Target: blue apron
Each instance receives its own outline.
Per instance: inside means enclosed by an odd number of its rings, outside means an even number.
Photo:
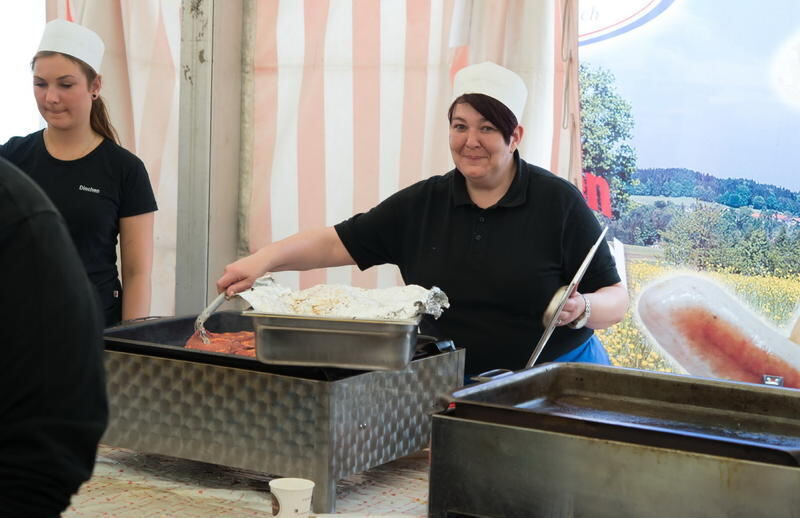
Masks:
[[[609,357],[604,347],[594,333],[590,338],[580,346],[553,360],[555,362],[574,362],[591,363],[603,365],[611,365]]]
[[[592,334],[590,338],[580,346],[553,360],[553,362],[573,362],[590,363],[604,365],[611,365],[610,359],[604,347],[596,335]],[[464,386],[475,383],[470,374],[465,374],[464,379]]]

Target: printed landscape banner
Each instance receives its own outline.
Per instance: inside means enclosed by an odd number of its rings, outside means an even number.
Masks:
[[[626,279],[633,303],[625,321],[599,334],[616,365],[800,388],[800,324],[795,331],[800,300],[800,57],[800,4],[794,0],[776,0],[766,3],[717,0],[580,1],[580,73],[584,196],[615,239],[624,244]]]

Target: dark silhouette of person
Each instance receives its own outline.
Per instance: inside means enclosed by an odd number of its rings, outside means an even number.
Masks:
[[[6,283],[0,294],[0,332],[3,354],[0,363],[0,516],[29,517],[59,516],[83,482],[90,478],[94,466],[98,443],[107,425],[108,409],[103,362],[103,319],[95,289],[89,280],[61,216],[40,188],[14,165],[0,157],[0,270]]]

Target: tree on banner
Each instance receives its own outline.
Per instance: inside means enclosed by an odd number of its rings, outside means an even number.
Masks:
[[[581,64],[579,68],[581,126],[581,137],[584,177],[584,194],[590,207],[601,212],[609,219],[617,219],[627,210],[629,202],[629,186],[636,168],[636,157],[634,148],[630,144],[634,123],[629,103],[616,93],[613,74],[609,71]]]

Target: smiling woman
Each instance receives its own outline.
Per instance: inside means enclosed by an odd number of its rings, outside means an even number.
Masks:
[[[472,376],[495,368],[523,369],[543,331],[542,316],[553,294],[571,278],[602,231],[579,191],[567,181],[521,159],[518,147],[525,131],[519,123],[529,92],[519,75],[490,61],[462,68],[455,76],[449,118],[449,146],[456,168],[442,175],[423,180],[402,189],[368,211],[356,215],[332,227],[304,231],[258,249],[255,253],[227,266],[216,287],[231,294],[243,291],[265,273],[354,264],[363,270],[381,264],[397,264],[406,284],[440,288],[447,296],[451,307],[436,320],[423,315],[419,330],[426,335],[451,338],[457,346],[467,349],[465,373]],[[577,290],[572,293],[558,317],[561,323],[539,359],[543,361],[583,361],[607,364],[608,358],[592,329],[609,327],[623,318],[628,300],[607,245],[600,248]]]
[[[454,164],[467,180],[467,189],[474,202],[481,208],[488,208],[500,200],[510,186],[515,174],[514,152],[521,141],[524,130],[517,122],[510,110],[500,110],[504,105],[491,103],[486,96],[478,94],[468,94],[461,97],[462,101],[454,103],[450,111],[450,120],[449,142]],[[490,122],[482,113],[496,111],[494,119],[497,123]]]

